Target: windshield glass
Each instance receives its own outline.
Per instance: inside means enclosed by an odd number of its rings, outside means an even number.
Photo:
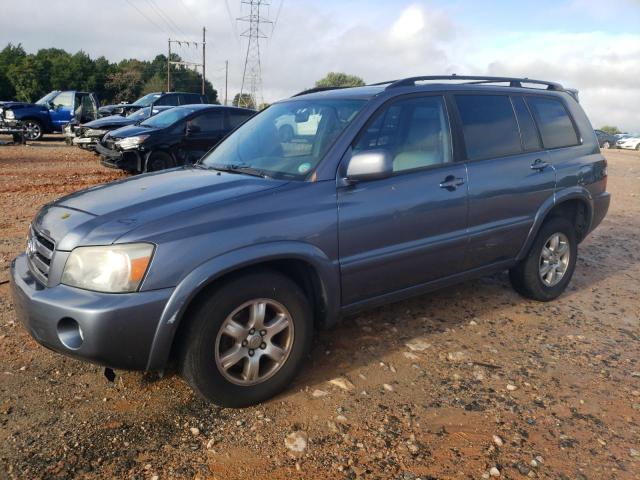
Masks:
[[[133,103],[133,105],[147,107],[145,106],[149,106],[162,95],[158,93],[150,93],[140,98]]]
[[[140,125],[154,128],[166,128],[170,126],[196,111],[194,108],[180,107],[181,108],[173,108],[169,110],[161,112],[156,115],[149,118],[141,123]]]
[[[143,120],[149,116],[150,107],[146,107],[138,110],[128,115],[127,118],[132,120],[139,121]]]
[[[202,164],[210,168],[231,169],[254,169],[276,178],[302,179],[313,170],[336,138],[353,119],[364,104],[365,100],[307,100],[302,99],[276,104],[246,122],[218,146],[203,158]]]
[[[58,91],[53,91],[43,97],[36,102],[36,104],[41,105],[47,105],[47,103],[53,100],[60,92]]]

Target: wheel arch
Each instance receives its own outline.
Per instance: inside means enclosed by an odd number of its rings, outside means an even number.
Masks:
[[[299,242],[276,242],[276,243],[256,245],[231,252],[207,261],[185,276],[174,291],[164,310],[159,322],[154,336],[147,366],[148,371],[164,369],[175,349],[189,312],[204,295],[208,295],[226,280],[233,277],[257,270],[268,269],[282,273],[298,284],[308,296],[314,311],[314,325],[319,326],[329,326],[339,319],[340,296],[339,291],[339,274],[337,265],[330,261],[318,247]]]
[[[583,240],[589,232],[593,217],[593,200],[589,191],[582,187],[574,187],[557,193],[540,207],[535,217],[534,222],[528,234],[527,238],[516,259],[519,261],[525,258],[531,247],[539,230],[546,220],[553,216],[561,216],[567,218],[573,223],[576,228],[576,233],[579,243]]]

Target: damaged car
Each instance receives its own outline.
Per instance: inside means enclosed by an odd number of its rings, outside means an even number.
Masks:
[[[175,106],[193,104],[209,104],[208,98],[204,95],[194,93],[182,92],[153,92],[143,96],[131,104],[125,103],[102,106],[98,111],[99,118],[114,115],[121,115],[125,116],[142,108],[152,106]]]
[[[106,134],[100,143],[96,143],[96,150],[102,157],[101,162],[104,166],[122,169],[129,172],[138,173],[160,170],[186,164],[193,164],[230,132],[257,112],[253,110],[215,105],[199,105],[195,104],[176,107],[160,113],[137,124],[117,129]]]
[[[71,138],[71,144],[87,150],[96,151],[96,144],[109,132],[126,126],[138,124],[154,115],[172,108],[171,106],[152,106],[142,108],[126,116],[114,115],[97,119],[77,126],[71,130],[71,125],[65,128],[65,134]],[[69,128],[68,133],[66,129]]]
[[[3,102],[2,107],[2,123],[5,128],[14,128],[19,124],[24,125],[25,138],[32,141],[41,139],[45,133],[58,133],[63,131],[64,126],[74,119],[82,123],[90,121],[97,118],[100,104],[95,93],[75,91],[52,91],[34,103],[22,102]]]

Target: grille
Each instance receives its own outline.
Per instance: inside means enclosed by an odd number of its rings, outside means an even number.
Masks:
[[[29,233],[26,251],[30,270],[36,279],[41,283],[46,286],[47,284],[51,261],[55,248],[54,242],[44,236],[31,227]]]

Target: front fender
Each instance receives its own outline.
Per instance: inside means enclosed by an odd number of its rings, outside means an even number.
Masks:
[[[517,261],[524,259],[528,253],[541,226],[551,210],[556,206],[568,200],[581,200],[587,207],[587,215],[588,225],[592,225],[593,215],[593,198],[590,192],[585,188],[581,186],[573,186],[557,191],[554,195],[550,197],[541,205],[536,214],[533,225],[528,233],[527,238],[524,244],[516,258]]]
[[[147,371],[162,370],[168,361],[176,332],[187,308],[196,295],[217,279],[226,274],[242,268],[268,261],[287,259],[302,260],[313,266],[318,275],[325,298],[327,313],[327,322],[331,323],[338,319],[340,303],[340,284],[338,263],[330,260],[319,248],[307,243],[286,241],[254,245],[229,252],[211,259],[199,266],[181,280],[166,305],[157,326],[152,345],[147,366]]]
[[[52,132],[52,123],[50,118],[48,112],[38,111],[30,109],[19,109],[14,111],[16,121],[17,120],[23,121],[30,120],[34,120],[38,121],[41,125],[44,133]]]

